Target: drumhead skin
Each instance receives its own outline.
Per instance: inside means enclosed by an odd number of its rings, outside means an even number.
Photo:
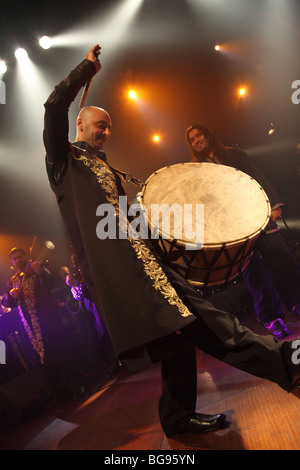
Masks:
[[[151,240],[160,259],[195,286],[217,286],[236,278],[245,268],[250,261],[257,239],[268,223],[271,213],[270,203],[262,187],[251,177],[237,169],[217,164],[192,162],[173,165],[159,170],[150,176],[146,182],[141,194],[140,201],[144,208],[149,227],[158,237]],[[198,220],[200,212],[196,208],[204,207],[204,216]],[[188,219],[184,218],[187,206],[190,210]],[[199,242],[198,231],[202,232],[201,244]],[[169,226],[166,231],[166,224],[161,222],[167,220]],[[191,227],[185,227],[187,219]],[[153,206],[155,210],[152,215]]]
[[[217,164],[192,162],[172,165],[161,169],[152,174],[146,182],[141,195],[141,203],[146,207],[149,226],[153,228],[154,219],[151,215],[151,206],[155,205],[180,206],[183,214],[185,205],[192,205],[192,222],[195,229],[196,223],[196,204],[204,204],[204,238],[203,249],[220,245],[231,245],[256,236],[264,229],[269,220],[271,212],[270,204],[266,194],[260,185],[248,175],[234,168]],[[182,237],[178,240],[176,236],[176,221],[174,216],[170,226],[170,239],[174,238],[183,244],[195,242],[195,238],[189,238],[182,229]],[[166,238],[162,225],[157,230]],[[157,217],[154,221],[157,225]],[[183,220],[178,223],[184,224]]]

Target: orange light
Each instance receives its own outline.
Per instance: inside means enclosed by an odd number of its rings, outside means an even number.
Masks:
[[[242,96],[246,94],[246,89],[244,88],[240,88],[239,91],[239,95]]]
[[[222,48],[221,47],[220,45],[216,45],[215,48],[216,51],[218,51]]]
[[[138,98],[137,97],[136,92],[134,90],[130,90],[128,93],[129,98],[134,99]]]
[[[153,137],[153,141],[156,142],[158,142],[160,139],[159,135],[154,135]]]

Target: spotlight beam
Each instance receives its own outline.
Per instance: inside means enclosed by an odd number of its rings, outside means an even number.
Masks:
[[[124,37],[127,29],[133,20],[144,0],[122,0],[112,9],[110,13],[103,18],[103,11],[100,20],[94,12],[92,17],[85,21],[85,25],[80,25],[66,33],[52,38],[52,43],[54,47],[89,47],[94,43],[98,43],[107,50],[111,47],[120,47],[120,42]]]

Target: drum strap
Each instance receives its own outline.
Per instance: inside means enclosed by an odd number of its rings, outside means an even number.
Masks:
[[[136,185],[136,186],[143,187],[144,185],[144,183],[130,174],[129,173],[123,172],[115,168],[110,165],[108,165],[111,169],[111,170],[117,174],[122,178],[124,182],[128,183],[132,183]]]
[[[72,143],[72,148],[74,152],[74,147],[75,149],[74,158],[78,159],[80,154],[82,153],[86,155],[91,154],[105,162],[113,172],[117,174],[122,178],[124,182],[128,183],[131,182],[140,187],[142,187],[145,185],[141,181],[134,177],[130,174],[125,172],[123,172],[113,167],[109,164],[108,163],[106,157],[105,152],[104,152],[100,150],[96,153],[93,153],[92,149],[90,149],[88,144],[85,142],[74,142],[76,143]]]

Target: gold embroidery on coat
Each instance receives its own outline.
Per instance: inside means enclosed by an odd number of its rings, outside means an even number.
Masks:
[[[44,360],[45,352],[41,329],[35,302],[34,292],[37,281],[37,277],[33,275],[29,277],[26,277],[23,283],[23,296],[25,305],[27,309],[27,313],[30,320],[32,327],[26,319],[23,311],[21,305],[18,306],[19,314],[25,330],[28,336],[33,348],[39,356],[41,364],[44,364]],[[17,273],[11,280],[13,288],[20,288],[23,273]]]
[[[169,304],[176,306],[183,317],[191,316],[192,314],[178,296],[175,290],[170,283],[166,275],[161,267],[157,262],[156,258],[150,249],[141,238],[135,239],[130,236],[130,229],[132,229],[124,212],[120,207],[119,202],[119,194],[115,182],[115,176],[107,164],[101,160],[101,165],[98,158],[91,156],[87,157],[82,155],[76,158],[83,162],[96,176],[98,181],[106,193],[108,202],[114,206],[116,214],[119,218],[119,225],[122,232],[127,234],[127,238],[136,254],[137,258],[141,259],[146,275],[153,281],[153,285],[156,290],[160,291]]]

